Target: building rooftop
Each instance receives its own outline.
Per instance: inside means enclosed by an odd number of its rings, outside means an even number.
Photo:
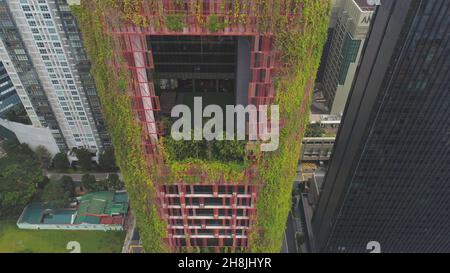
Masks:
[[[128,197],[126,193],[102,192],[98,192],[94,193],[90,193],[78,198],[79,203],[79,207],[78,212],[81,215],[85,214],[106,215],[125,213],[128,209]]]
[[[122,224],[122,217],[116,218],[112,216],[126,215],[128,211],[128,196],[126,192],[97,192],[87,194],[78,198],[79,205],[77,209],[60,209],[41,203],[33,203],[28,205],[24,210],[17,223],[52,225],[57,224],[80,224],[84,223],[91,224]]]
[[[41,203],[32,203],[27,206],[24,210],[20,218],[19,219],[18,223],[39,224],[70,224],[74,215],[78,212],[74,209],[56,209],[51,206],[47,206]]]

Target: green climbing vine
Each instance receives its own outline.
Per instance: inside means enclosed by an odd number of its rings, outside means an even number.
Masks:
[[[281,119],[285,122],[284,127],[280,134],[280,145],[277,151],[264,157],[259,165],[259,171],[265,184],[260,193],[257,205],[257,219],[254,231],[251,235],[249,244],[252,252],[280,252],[285,225],[291,205],[291,193],[301,149],[301,141],[306,127],[309,122],[311,96],[310,96],[317,71],[319,66],[328,26],[330,7],[329,1],[313,0],[303,0],[302,19],[297,22],[291,22],[285,17],[280,17],[274,22],[276,46],[282,55],[282,61],[285,65],[283,74],[276,82],[276,88],[277,92],[276,101],[280,108]],[[285,25],[290,25],[289,29]]]
[[[103,28],[100,20],[103,16],[104,6],[108,2],[97,0],[89,0],[82,6],[71,6],[73,12],[77,18],[83,35],[83,41],[89,56],[92,61],[92,68],[91,72],[94,76],[104,115],[108,123],[108,130],[111,136],[115,150],[118,165],[124,178],[126,186],[137,222],[139,227],[146,227],[139,230],[146,252],[167,252],[168,248],[162,239],[167,238],[165,224],[159,216],[156,208],[150,201],[155,194],[155,188],[150,178],[151,176],[147,167],[141,145],[141,126],[136,122],[129,95],[125,92],[128,88],[127,73],[124,69],[118,71],[110,69],[106,64],[112,59],[114,46],[112,39],[103,33]]]

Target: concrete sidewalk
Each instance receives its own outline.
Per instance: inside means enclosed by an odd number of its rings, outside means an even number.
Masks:
[[[72,179],[76,182],[80,182],[82,178],[83,175],[88,174],[95,176],[96,180],[99,181],[104,180],[108,178],[109,174],[113,173],[115,172],[95,172],[89,173],[91,172],[81,173],[66,173],[48,172],[48,171],[44,174],[50,179],[55,180],[59,180],[61,177],[66,176],[72,177]],[[116,173],[119,177],[122,181],[123,179],[120,173]]]

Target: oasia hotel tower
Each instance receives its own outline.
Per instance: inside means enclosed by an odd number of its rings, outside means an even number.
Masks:
[[[82,0],[80,5],[71,7],[78,19],[101,101],[103,111],[129,195],[145,252],[280,252],[284,228],[291,205],[291,192],[300,153],[301,139],[308,120],[312,90],[327,34],[330,1],[322,0]],[[280,114],[279,148],[275,151],[261,153],[261,141],[175,141],[170,135],[171,111],[175,105],[194,106],[194,97],[201,97],[204,105],[244,105],[278,105]],[[247,128],[258,125],[247,121]]]

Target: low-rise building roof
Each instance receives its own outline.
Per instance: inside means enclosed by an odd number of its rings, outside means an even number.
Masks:
[[[89,224],[118,225],[123,224],[123,215],[126,215],[128,211],[128,196],[126,192],[97,192],[87,194],[78,198],[78,209],[60,209],[41,203],[33,203],[28,205],[24,210],[17,223],[19,224],[42,225],[74,225]]]
[[[27,206],[24,210],[20,218],[19,219],[18,223],[37,224],[71,224],[73,220],[76,213],[76,209],[56,209],[51,206],[47,206],[41,203],[32,203]]]

